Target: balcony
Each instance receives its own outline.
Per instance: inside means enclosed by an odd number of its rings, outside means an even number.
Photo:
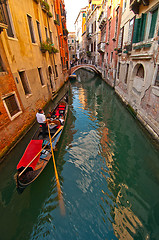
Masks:
[[[149,4],[149,0],[130,0],[130,11],[131,9],[134,13],[135,14],[139,14],[139,8],[142,3],[144,6],[148,6]]]
[[[98,52],[103,53],[105,52],[105,45],[106,43],[104,42],[100,42],[98,45]]]
[[[7,29],[8,27],[7,23],[3,9],[3,1],[0,1],[0,33],[3,29]]]
[[[106,25],[106,18],[103,18],[100,23],[99,26],[100,30],[101,29]]]

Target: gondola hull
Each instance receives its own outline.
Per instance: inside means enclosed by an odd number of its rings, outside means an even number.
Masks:
[[[44,169],[48,163],[52,155],[51,150],[51,145],[52,144],[53,149],[55,150],[62,134],[66,121],[68,110],[68,99],[66,94],[51,112],[50,115],[51,119],[55,117],[56,116],[60,117],[63,119],[63,123],[58,125],[54,123],[51,129],[50,128],[51,138],[51,144],[50,143],[49,136],[48,132],[47,132],[45,137],[43,137],[42,133],[42,129],[40,125],[39,127],[33,136],[22,157],[17,166],[17,172],[15,175],[15,179],[17,187],[17,189],[19,193],[23,192],[25,188],[33,182],[41,173]]]

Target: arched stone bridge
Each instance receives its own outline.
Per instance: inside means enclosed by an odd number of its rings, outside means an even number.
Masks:
[[[76,65],[70,69],[71,71],[70,70],[70,75],[71,75],[76,71],[79,69],[83,68],[84,69],[88,69],[89,70],[90,69],[97,73],[97,74],[101,75],[101,73],[94,65],[88,64],[79,64],[81,65]]]

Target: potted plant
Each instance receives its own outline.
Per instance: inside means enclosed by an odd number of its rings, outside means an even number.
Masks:
[[[54,22],[57,26],[59,23],[55,18]]]
[[[52,13],[50,11],[47,13],[50,18],[53,17]]]
[[[58,49],[56,49],[53,45],[52,50],[54,54],[55,52],[55,54],[59,52]]]
[[[49,12],[49,8],[50,8],[48,3],[46,2],[44,1],[46,0],[41,0],[41,2],[40,2],[43,10],[47,12]]]
[[[41,42],[40,47],[41,52],[44,53],[48,50],[48,44],[44,42]]]

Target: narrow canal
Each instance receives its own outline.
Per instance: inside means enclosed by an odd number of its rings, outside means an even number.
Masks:
[[[66,214],[62,216],[59,209],[54,171],[52,161],[49,162],[46,168],[37,180],[20,195],[17,193],[14,178],[16,166],[24,151],[33,133],[37,127],[37,123],[33,127],[11,152],[0,166],[0,240],[54,240],[93,240],[136,239],[157,240],[159,235],[159,153],[133,117],[123,105],[110,87],[97,76],[92,73],[85,70],[81,70],[77,72],[78,80],[70,84],[70,90],[69,95],[70,101],[69,112],[67,122],[55,156],[59,176],[64,199]]]

